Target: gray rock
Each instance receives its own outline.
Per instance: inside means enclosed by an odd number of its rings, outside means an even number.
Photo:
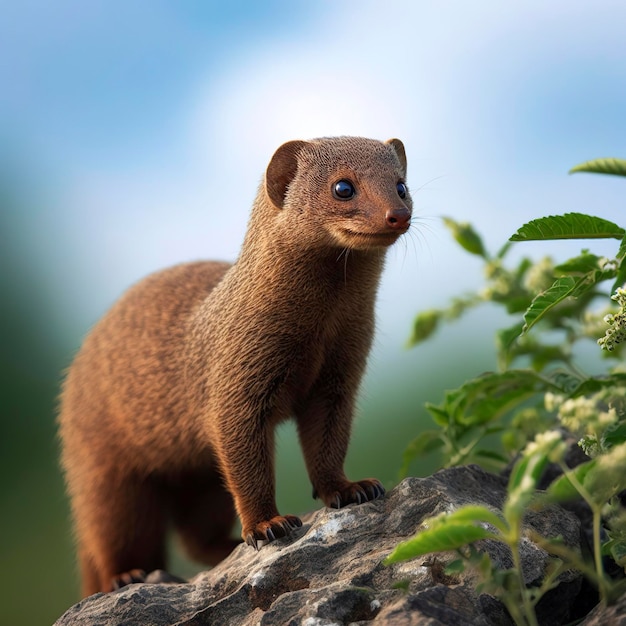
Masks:
[[[600,605],[596,606],[580,624],[580,626],[626,626],[626,596],[622,596],[615,604],[607,607]]]
[[[334,624],[465,625],[501,626],[512,623],[504,607],[491,596],[475,594],[473,574],[449,576],[442,571],[453,555],[420,558],[386,567],[381,562],[399,542],[413,536],[424,518],[471,503],[482,504],[498,512],[505,498],[506,486],[504,480],[473,466],[443,470],[428,478],[407,478],[383,499],[338,510],[322,509],[303,517],[304,525],[291,539],[281,539],[262,547],[258,552],[243,544],[215,568],[202,573],[187,583],[172,584],[166,573],[151,573],[151,583],[131,585],[113,593],[92,595],[71,608],[56,622],[56,626],[144,624],[214,626],[290,625],[323,626]],[[581,531],[576,516],[556,507],[538,512],[528,511],[526,525],[546,536],[561,536],[568,545],[578,548]],[[582,582],[578,572],[566,572],[558,586],[541,602],[540,621],[545,624],[558,624],[575,618],[569,613]],[[522,568],[527,585],[542,580],[549,556],[529,540],[522,541]],[[479,543],[498,567],[512,567],[510,551],[499,542],[485,541]],[[405,591],[393,586],[404,580]]]

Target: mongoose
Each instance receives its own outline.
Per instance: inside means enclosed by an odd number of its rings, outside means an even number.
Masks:
[[[302,523],[295,515],[280,515],[275,502],[274,431],[278,422],[294,418],[314,495],[331,508],[369,501],[385,493],[380,481],[372,478],[351,482],[342,470],[350,436],[354,402],[372,340],[376,292],[387,248],[409,229],[413,205],[405,182],[407,157],[401,140],[382,142],[364,138],[340,137],[286,142],[273,154],[256,197],[241,252],[234,264],[207,261],[182,264],[154,274],[130,288],[89,333],[71,365],[62,389],[59,419],[63,465],[71,501],[84,596],[142,580],[142,571],[165,568],[165,532],[172,525],[193,558],[211,565],[225,557],[237,542],[229,537],[238,513],[244,541],[253,546],[288,535]]]

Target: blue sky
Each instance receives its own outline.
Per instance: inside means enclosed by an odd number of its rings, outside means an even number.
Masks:
[[[591,212],[620,222],[624,193],[622,181],[582,175],[568,178],[567,170],[578,162],[601,156],[626,156],[626,4],[616,0],[505,3],[485,0],[473,2],[361,1],[323,2],[88,2],[63,1],[2,3],[0,26],[0,133],[7,161],[15,171],[23,208],[6,215],[15,249],[27,250],[31,265],[49,291],[51,312],[63,335],[76,342],[125,287],[151,271],[177,262],[200,258],[234,259],[242,240],[252,199],[263,171],[274,149],[286,139],[352,133],[384,139],[398,135],[406,144],[417,217],[413,236],[391,250],[380,297],[379,360],[400,350],[414,313],[480,283],[480,266],[455,248],[437,218],[443,215],[473,222],[494,249],[526,220],[546,213]],[[556,256],[577,252],[581,243],[550,247]],[[522,250],[546,253],[546,245]]]

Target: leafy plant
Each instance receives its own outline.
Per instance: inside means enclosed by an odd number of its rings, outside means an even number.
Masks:
[[[554,431],[541,437],[540,442],[529,448],[515,466],[511,474],[508,486],[508,496],[504,504],[502,517],[484,506],[469,505],[452,512],[428,519],[422,525],[423,529],[413,538],[398,545],[384,563],[389,564],[434,552],[456,551],[460,558],[448,565],[448,571],[462,571],[467,564],[473,566],[481,576],[479,591],[493,594],[501,599],[516,623],[536,625],[534,607],[545,592],[558,584],[558,576],[569,567],[565,560],[555,558],[549,575],[543,581],[541,587],[527,588],[523,577],[519,547],[522,534],[522,522],[524,513],[534,496],[536,483],[549,460],[555,460],[559,458],[565,445],[558,434]],[[513,567],[505,570],[495,568],[486,553],[481,553],[469,544],[480,540],[495,540],[505,544],[510,548]]]
[[[472,565],[483,577],[482,590],[499,595],[517,624],[536,624],[535,605],[542,595],[555,584],[564,568],[576,567],[597,585],[602,601],[608,604],[624,591],[624,581],[615,582],[605,573],[602,556],[610,555],[618,565],[626,569],[626,516],[617,496],[626,486],[626,375],[613,360],[620,357],[626,340],[626,230],[606,219],[578,213],[539,218],[523,225],[495,255],[490,255],[474,228],[445,217],[444,222],[456,240],[467,251],[484,259],[487,284],[483,290],[455,299],[448,308],[428,311],[417,315],[409,345],[414,346],[428,339],[444,323],[458,318],[469,309],[485,302],[495,303],[517,318],[514,324],[495,333],[499,371],[481,375],[446,393],[442,404],[426,406],[437,427],[421,433],[405,450],[402,471],[405,475],[413,458],[436,448],[442,453],[445,467],[476,461],[490,467],[501,467],[517,456],[509,481],[507,498],[501,517],[483,507],[473,506],[424,521],[424,530],[402,544],[386,559],[389,563],[433,552],[454,550],[462,557],[451,569]],[[583,497],[593,513],[594,561],[592,565],[559,541],[532,535],[532,539],[553,556],[553,564],[540,588],[526,588],[518,559],[524,510],[532,500],[535,504],[560,502]],[[585,249],[578,256],[556,265],[548,256],[536,262],[526,257],[510,268],[504,263],[514,241],[592,238],[618,239],[620,243],[613,258],[598,256]],[[575,362],[572,345],[594,337],[611,364],[599,375],[586,374]],[[470,545],[483,538],[502,541],[510,548],[514,565],[513,570],[497,571],[486,556]],[[579,444],[591,459],[571,470],[563,462],[562,427],[580,437]],[[579,165],[571,170],[626,176],[626,159],[600,159]],[[563,473],[540,498],[536,496],[536,485],[548,461],[558,463]],[[498,450],[483,445],[486,437],[500,434],[501,445]],[[605,303],[605,311],[592,309],[598,299]]]

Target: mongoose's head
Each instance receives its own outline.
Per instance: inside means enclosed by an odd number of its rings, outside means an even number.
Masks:
[[[385,142],[355,137],[338,137],[284,143],[274,154],[265,174],[265,191],[271,204],[276,211],[276,219],[298,230],[298,243],[311,245],[366,250],[389,246],[409,229],[412,209],[412,201],[405,182],[407,162],[404,147],[399,139],[391,139]]]

